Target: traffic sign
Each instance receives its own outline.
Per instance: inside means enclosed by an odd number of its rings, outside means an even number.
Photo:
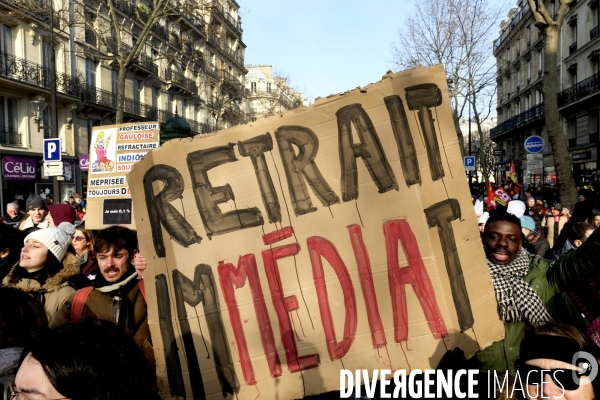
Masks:
[[[528,153],[540,153],[543,151],[544,147],[544,141],[542,137],[536,135],[532,135],[525,140],[524,145],[525,148]]]
[[[60,176],[64,175],[64,166],[62,161],[58,161],[56,162],[44,162],[43,167],[43,174],[46,176]]]
[[[61,144],[59,138],[52,138],[50,139],[44,139],[43,148],[43,162],[56,161],[61,161]]]
[[[465,156],[464,159],[464,164],[465,170],[475,171],[475,156]]]

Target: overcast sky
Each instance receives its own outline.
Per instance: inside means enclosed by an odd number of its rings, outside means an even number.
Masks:
[[[245,57],[246,64],[271,64],[274,69],[290,76],[291,86],[303,92],[308,100],[341,92],[377,81],[392,67],[390,45],[396,38],[398,30],[406,14],[412,7],[412,0],[373,0],[369,1],[345,0],[308,0],[300,1],[278,0],[238,0],[242,18],[243,40],[247,46]]]

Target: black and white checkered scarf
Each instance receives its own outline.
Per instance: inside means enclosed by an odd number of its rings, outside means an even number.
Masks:
[[[521,248],[516,258],[510,263],[506,265],[498,265],[493,263],[488,259],[487,261],[496,295],[500,317],[505,322],[522,322],[524,317],[532,326],[540,326],[552,320],[541,299],[535,291],[524,279],[529,270],[529,254],[525,249]]]

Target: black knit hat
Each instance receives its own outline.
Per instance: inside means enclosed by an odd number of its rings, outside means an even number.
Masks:
[[[43,198],[41,196],[37,195],[33,195],[29,197],[28,197],[26,201],[26,211],[28,211],[35,208],[46,209],[46,205]]]

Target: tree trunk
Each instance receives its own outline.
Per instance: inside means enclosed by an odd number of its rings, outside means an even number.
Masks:
[[[563,131],[559,116],[557,97],[558,92],[557,57],[557,53],[559,30],[557,26],[549,26],[545,29],[544,52],[544,78],[543,82],[544,104],[545,123],[554,159],[561,203],[571,211],[577,199],[577,192],[573,176],[571,161],[568,151],[568,143],[567,138]]]
[[[454,110],[453,111],[453,116],[454,124],[458,139],[460,151],[461,151],[461,156],[463,160],[466,155],[464,138],[464,134],[461,131],[459,121],[458,113]]]
[[[117,124],[123,123],[124,102],[125,96],[126,68],[122,61],[119,66],[117,85],[116,113],[115,122]]]

